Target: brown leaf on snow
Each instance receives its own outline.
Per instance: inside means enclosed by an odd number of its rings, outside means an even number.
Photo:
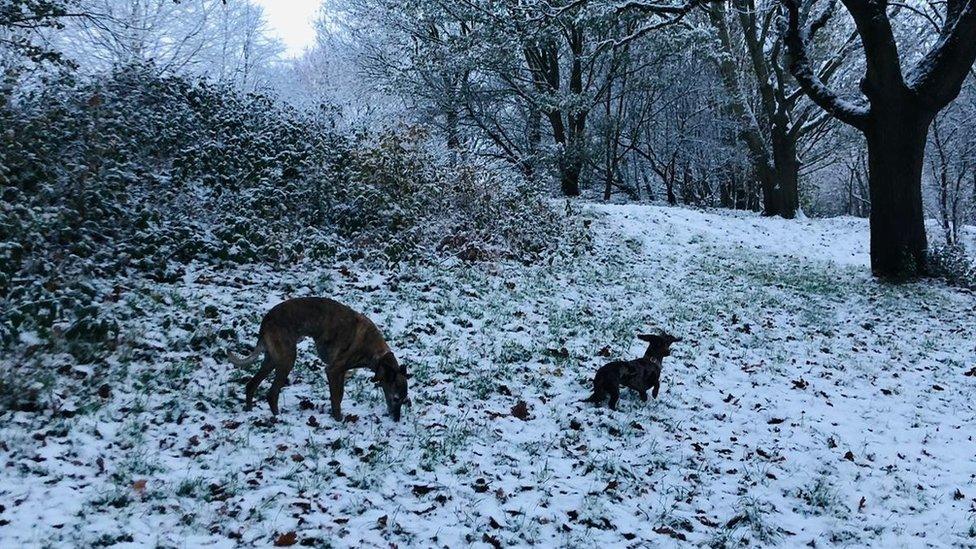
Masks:
[[[520,400],[512,407],[511,411],[511,415],[521,420],[525,421],[529,418],[529,413],[527,403],[524,401]]]
[[[855,457],[852,451],[847,451],[844,456],[844,459],[848,460],[853,462],[855,459]]]
[[[132,487],[135,492],[140,496],[144,494],[146,487],[147,482],[144,478],[133,482]]]
[[[297,536],[296,532],[292,531],[281,535],[275,540],[274,545],[276,547],[283,547],[292,546],[297,543]]]
[[[482,539],[482,541],[490,545],[496,549],[500,549],[503,546],[501,542],[498,538],[491,536],[484,532]]]
[[[687,541],[687,536],[684,534],[666,526],[655,527],[653,530],[656,533],[666,535],[675,539],[683,541]]]
[[[546,353],[553,357],[562,358],[567,358],[571,355],[566,347],[562,347],[557,349],[553,348],[547,348]]]

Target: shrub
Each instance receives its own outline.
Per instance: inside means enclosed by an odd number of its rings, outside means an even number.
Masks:
[[[931,275],[945,280],[948,284],[976,291],[976,260],[968,255],[964,246],[958,245],[943,245],[930,250],[927,258],[929,271]]]
[[[531,262],[557,250],[565,238],[583,239],[580,232],[515,175],[477,165],[448,166],[425,147],[426,137],[418,127],[391,128],[378,133],[338,134],[327,116],[293,109],[265,95],[243,93],[225,86],[173,76],[159,76],[152,66],[129,66],[90,80],[51,84],[0,105],[0,287],[0,348],[24,340],[58,343],[77,360],[91,363],[114,344],[120,326],[107,304],[118,298],[118,277],[139,276],[159,281],[177,281],[188,264],[288,263],[321,258],[365,260],[387,264],[448,254],[464,260],[512,259]]]

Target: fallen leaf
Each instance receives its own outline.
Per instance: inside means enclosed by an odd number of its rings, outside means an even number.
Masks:
[[[496,549],[500,549],[503,545],[498,538],[491,536],[484,532],[483,536],[482,541],[489,544]]]
[[[528,419],[529,415],[528,407],[525,401],[520,400],[512,407],[511,411],[511,415],[521,420],[525,421]]]
[[[279,547],[283,547],[292,546],[297,543],[297,536],[296,532],[292,531],[281,535],[274,541],[274,546]]]
[[[687,536],[684,534],[666,526],[660,526],[653,529],[653,531],[659,534],[667,535],[670,537],[683,541],[687,541]]]

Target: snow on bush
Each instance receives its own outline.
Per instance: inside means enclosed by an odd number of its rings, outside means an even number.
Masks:
[[[118,334],[118,321],[106,315],[104,305],[121,291],[122,275],[137,275],[161,282],[179,280],[189,264],[225,265],[255,263],[286,265],[309,260],[357,260],[385,264],[449,255],[466,260],[513,259],[532,262],[557,251],[567,238],[585,239],[585,232],[519,179],[474,165],[448,166],[427,150],[423,133],[413,128],[392,128],[377,134],[344,135],[333,130],[329,118],[314,112],[300,112],[261,94],[245,94],[224,86],[177,77],[159,77],[151,66],[130,66],[98,78],[50,86],[26,94],[0,108],[0,187],[3,193],[0,222],[0,345],[56,343],[80,362],[92,362]]]

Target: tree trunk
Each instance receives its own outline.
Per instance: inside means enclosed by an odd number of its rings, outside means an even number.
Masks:
[[[582,170],[582,157],[572,148],[567,148],[561,156],[559,165],[561,189],[564,196],[571,197],[575,197],[580,195],[580,177]]]
[[[459,114],[457,110],[453,108],[446,109],[445,116],[446,144],[448,149],[453,152],[460,149],[461,141],[459,129]]]
[[[800,164],[797,155],[797,146],[795,138],[791,135],[787,126],[787,120],[774,122],[772,129],[773,176],[772,187],[766,197],[765,215],[777,215],[787,219],[794,219],[799,208],[798,184]]]
[[[669,169],[666,168],[667,177],[665,178],[666,198],[669,205],[673,206],[677,205],[677,198],[675,194],[675,188],[674,190],[676,176],[675,167],[672,165]]]
[[[871,203],[870,222],[872,273],[880,278],[903,280],[924,275],[927,246],[921,188],[925,148],[928,130],[932,117],[906,105],[873,113],[872,121],[865,132],[868,147],[869,189]]]

